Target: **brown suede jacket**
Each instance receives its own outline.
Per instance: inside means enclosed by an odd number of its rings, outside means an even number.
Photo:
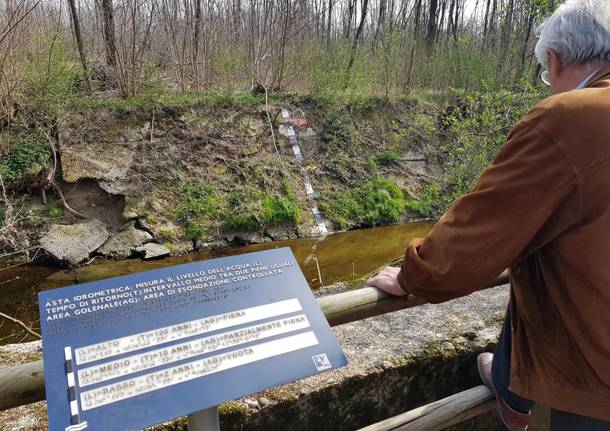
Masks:
[[[610,421],[610,67],[597,73],[587,88],[555,95],[537,104],[513,130],[492,165],[485,170],[474,190],[456,201],[424,240],[416,239],[408,246],[398,280],[404,291],[434,303],[446,301],[482,289],[507,267],[511,269],[512,350],[511,391],[557,409]]]

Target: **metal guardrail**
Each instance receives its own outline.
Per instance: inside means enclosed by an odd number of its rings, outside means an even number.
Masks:
[[[427,302],[414,296],[404,297],[396,297],[390,296],[374,288],[361,288],[337,294],[321,297],[317,300],[330,325],[334,326],[417,306]],[[44,400],[45,394],[43,361],[37,361],[29,363],[0,368],[0,411]],[[508,273],[504,272],[487,287],[493,287],[508,283]]]

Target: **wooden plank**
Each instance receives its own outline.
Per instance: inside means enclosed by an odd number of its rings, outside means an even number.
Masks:
[[[528,430],[533,431],[550,431],[550,408],[542,405],[536,404],[532,410],[532,416],[530,421],[530,425]]]
[[[399,415],[360,429],[359,431],[435,431],[444,429],[492,410],[496,407],[493,393],[486,387],[482,385],[420,407]]]
[[[383,314],[424,304],[427,302],[414,296],[404,297],[396,297],[390,296],[374,288],[363,288],[318,298],[318,302],[322,310],[331,326],[347,323]],[[509,283],[509,276],[507,270],[489,284],[488,288]]]
[[[330,325],[334,326],[424,304],[424,300],[412,296],[406,297],[392,297],[374,288],[361,288],[342,293],[318,298],[318,302]],[[26,404],[44,400],[43,361],[37,361],[29,364],[0,368],[0,411]],[[508,274],[504,273],[488,287],[496,286],[508,283]]]
[[[6,409],[39,401],[45,399],[45,395],[43,365],[42,361],[35,361],[35,362],[0,368],[0,411]]]
[[[318,302],[330,325],[334,326],[359,320],[366,318],[383,314],[424,304],[427,302],[414,296],[404,297],[396,297],[390,296],[374,288],[363,288],[355,290],[319,298]]]

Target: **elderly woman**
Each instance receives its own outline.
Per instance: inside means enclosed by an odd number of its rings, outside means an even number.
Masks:
[[[482,354],[478,359],[479,372],[484,382],[496,394],[498,419],[508,430],[527,430],[531,406],[536,402],[552,407],[551,430],[589,431],[610,430],[610,0],[568,0],[543,24],[536,50],[537,57],[546,70],[542,76],[556,94],[536,105],[514,129],[492,165],[484,172],[474,190],[456,201],[424,240],[415,240],[407,247],[403,268],[387,268],[367,283],[394,295],[412,294],[434,303],[448,300],[483,288],[506,267],[511,267],[511,291],[509,308],[496,352]]]

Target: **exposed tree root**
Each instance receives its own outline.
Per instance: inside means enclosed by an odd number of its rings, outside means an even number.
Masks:
[[[34,331],[23,322],[22,321],[15,318],[4,313],[0,312],[0,317],[4,318],[19,325],[27,332],[31,335],[32,335],[40,339],[42,338],[41,335]]]
[[[82,218],[86,218],[87,217],[70,207],[66,200],[60,187],[55,181],[52,181],[51,184],[55,191],[59,197],[65,209],[72,214],[78,217]]]

